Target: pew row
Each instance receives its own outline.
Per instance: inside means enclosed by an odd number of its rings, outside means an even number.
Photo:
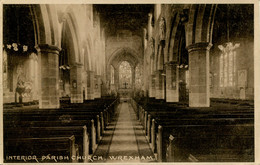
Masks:
[[[81,104],[73,105],[73,107],[69,107],[58,109],[47,109],[43,110],[37,109],[12,109],[4,110],[4,140],[8,142],[8,140],[17,141],[22,138],[25,139],[29,139],[56,138],[64,136],[72,136],[76,137],[75,140],[77,152],[79,156],[87,157],[95,152],[95,150],[97,147],[98,143],[101,139],[106,127],[109,123],[114,112],[114,108],[116,108],[117,100],[113,100],[112,103],[106,105],[104,109],[95,107],[94,108],[88,105]],[[5,153],[8,153],[10,149],[9,144],[11,143],[5,143],[8,144],[4,146]],[[7,159],[7,162],[12,162],[11,160]],[[86,162],[86,159],[80,160]]]
[[[59,160],[59,162],[69,162],[74,163],[79,162],[75,159],[71,159],[78,156],[77,152],[78,148],[76,144],[75,143],[75,137],[73,136],[69,136],[67,137],[59,137],[37,138],[10,138],[6,139],[4,144],[5,148],[5,152],[4,154],[5,158],[5,162],[12,162],[12,163],[24,161],[25,162],[55,162],[58,160],[52,156],[62,156],[67,158],[65,159]],[[27,160],[26,158],[22,158],[23,155],[27,157]],[[28,159],[29,156],[33,157],[31,158],[33,159]],[[20,158],[17,157],[20,156]]]
[[[233,107],[227,106],[219,110],[216,105],[209,108],[190,108],[181,103],[172,103],[168,105],[164,104],[163,107],[161,102],[154,102],[146,104],[140,104],[134,100],[131,101],[138,118],[143,127],[148,140],[153,151],[157,156],[158,161],[185,161],[198,161],[202,162],[207,161],[225,161],[230,162],[253,161],[254,157],[254,113],[252,107],[248,108],[248,104],[242,104],[241,106],[233,105]],[[207,146],[211,146],[212,150],[211,153],[204,148],[197,145],[191,145],[188,141],[192,141],[196,144],[204,144]],[[245,148],[238,148],[234,145],[231,145],[236,141],[237,146],[242,146]],[[221,139],[223,143],[222,145],[217,145],[220,144]],[[211,132],[217,132],[217,135]],[[190,144],[185,147],[185,144]],[[206,151],[203,153],[199,151]],[[201,136],[202,133],[204,137]]]

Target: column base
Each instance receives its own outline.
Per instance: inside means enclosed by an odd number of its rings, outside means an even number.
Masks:
[[[83,98],[82,94],[71,94],[71,100],[70,98],[71,102],[72,103],[83,103]]]
[[[207,97],[206,93],[190,93],[189,96],[189,107],[210,107],[210,103],[208,98]]]
[[[71,72],[70,76],[71,74],[71,91],[70,89],[71,93],[71,103],[83,103],[83,96],[82,79],[82,69],[83,65],[81,64],[74,64],[74,67],[73,65],[70,72]]]
[[[88,73],[87,82],[87,100],[94,100],[95,97],[94,92],[94,73],[95,72],[91,71],[86,72]]]
[[[163,72],[162,70],[158,70],[158,72],[157,70],[155,75],[156,77],[155,81],[156,79],[155,88],[155,98],[158,99],[166,99],[163,97],[165,97],[164,82],[165,84],[164,80],[165,82],[165,78],[162,74]]]
[[[179,92],[176,90],[166,90],[166,102],[179,102]]]

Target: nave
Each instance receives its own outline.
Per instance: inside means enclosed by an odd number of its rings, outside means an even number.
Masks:
[[[120,162],[137,157],[134,162],[253,162],[255,158],[255,131],[255,94],[257,89],[255,85],[255,44],[254,14],[255,4],[157,4],[3,4],[3,65],[2,70],[3,88],[3,153],[5,162],[62,162],[81,163],[102,162]]]

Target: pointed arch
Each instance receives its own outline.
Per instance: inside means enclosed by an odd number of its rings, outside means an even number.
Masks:
[[[138,55],[133,49],[126,47],[122,48],[120,48],[114,51],[108,60],[108,64],[113,64],[115,66],[117,65],[114,63],[117,63],[122,60],[120,59],[125,59],[125,61],[127,61],[134,66],[138,63],[142,63],[142,61],[140,57]]]
[[[68,26],[64,29],[71,34],[72,43],[74,51],[73,54],[74,55],[69,58],[71,59],[70,62],[71,64],[80,63],[82,63],[82,56],[83,50],[79,48],[82,48],[82,45],[79,43],[83,43],[81,41],[80,33],[79,35],[80,30],[78,25],[77,20],[73,11],[71,7],[68,7],[65,12],[63,16],[64,23]],[[64,30],[63,28],[62,30]],[[63,35],[62,37],[64,37]]]
[[[70,59],[69,62],[72,66],[73,65],[77,63],[81,63],[81,52],[77,35],[77,29],[75,29],[74,22],[72,18],[68,12],[64,17],[64,25],[62,31],[62,41],[64,41],[64,37],[65,38],[69,37],[65,35],[69,35],[70,41],[72,46],[71,48],[72,50],[69,59]]]
[[[172,31],[169,45],[169,61],[174,62],[180,62],[181,56],[182,56],[181,51],[183,45],[181,44],[186,43],[185,33],[185,27],[180,21],[179,22],[180,18],[177,19],[179,20],[174,23],[176,24],[172,26]],[[185,47],[187,46],[185,45],[184,45]]]
[[[91,71],[92,69],[92,62],[91,58],[92,50],[93,46],[92,48],[92,41],[90,35],[88,35],[87,39],[83,43],[84,52],[83,57],[84,63],[83,61],[84,65],[84,70],[87,71]]]
[[[177,13],[172,17],[171,24],[170,36],[169,40],[167,54],[167,60],[170,61],[174,61],[173,49],[175,42],[175,38],[177,31],[178,33],[177,27],[178,29],[179,19],[180,18],[178,13]]]
[[[38,4],[40,5],[29,5],[30,11],[33,21],[35,32],[35,45],[43,44],[47,44],[52,45],[59,46],[59,43],[60,39],[58,35],[58,19],[56,14],[56,10],[54,6],[42,4]]]
[[[212,41],[212,36],[214,21],[215,14],[217,6],[216,4],[203,4],[199,5],[193,4],[195,5],[191,5],[190,9],[188,25],[187,23],[186,28],[186,46],[196,43],[205,42],[211,43]]]

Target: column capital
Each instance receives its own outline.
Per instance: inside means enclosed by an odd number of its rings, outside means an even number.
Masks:
[[[162,70],[157,70],[153,73],[155,74],[162,73],[164,71]]]
[[[75,63],[71,66],[78,67],[83,67],[83,64],[81,63]]]
[[[38,44],[40,45],[36,45],[35,48],[37,51],[38,52],[42,52],[51,53],[59,55],[59,53],[61,50],[62,49],[54,45],[44,44]]]
[[[92,71],[88,70],[87,73],[94,73],[94,71]]]
[[[166,62],[165,65],[166,66],[171,66],[178,65],[178,62],[176,61],[168,61],[170,62]]]
[[[189,53],[193,51],[204,50],[210,50],[210,49],[212,46],[212,44],[208,42],[198,42],[200,43],[195,43],[188,46],[185,48],[187,49]]]

